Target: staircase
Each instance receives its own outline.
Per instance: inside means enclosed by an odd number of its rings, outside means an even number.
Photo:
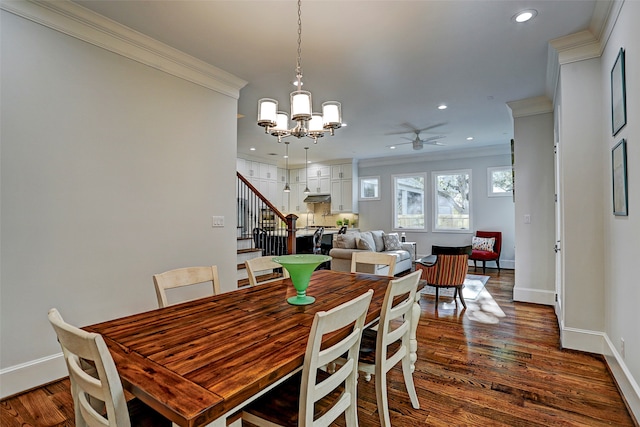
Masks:
[[[296,253],[296,242],[295,233],[297,216],[292,214],[285,216],[280,212],[244,177],[239,173],[237,173],[237,262],[237,278],[239,287],[248,285],[248,277],[245,266],[245,261],[252,258],[269,255],[273,256]]]
[[[245,266],[245,261],[254,258],[262,256],[262,250],[258,248],[253,247],[253,238],[244,236],[246,237],[239,236],[237,239],[237,277],[238,287],[249,285],[248,278]]]

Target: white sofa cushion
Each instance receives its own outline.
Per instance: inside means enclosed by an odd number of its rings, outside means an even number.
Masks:
[[[399,250],[403,249],[399,237],[397,233],[390,233],[388,234],[384,234],[383,237],[384,245],[384,249],[385,251],[392,250]]]
[[[384,241],[383,239],[384,233],[382,230],[373,230],[369,232],[372,236],[375,244],[375,247],[372,248],[377,252],[381,252],[385,250]]]
[[[371,232],[361,232],[359,237],[356,239],[356,243],[357,249],[367,250],[374,251],[376,250],[376,244],[373,237]]]
[[[346,233],[344,234],[336,234],[333,243],[333,247],[337,248],[346,249],[357,249],[357,239],[360,233]]]

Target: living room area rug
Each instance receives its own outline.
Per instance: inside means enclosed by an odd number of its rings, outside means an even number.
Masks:
[[[465,281],[465,285],[462,290],[465,301],[472,301],[476,299],[485,286],[490,277],[482,275],[467,274]],[[453,297],[455,288],[441,288],[439,291],[439,296]],[[424,295],[431,295],[435,296],[435,287],[427,285],[421,292]]]

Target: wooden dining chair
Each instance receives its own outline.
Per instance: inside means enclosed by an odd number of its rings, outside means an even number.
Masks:
[[[388,276],[393,276],[396,262],[396,256],[394,255],[381,253],[373,251],[356,251],[358,252],[353,252],[351,262],[351,273],[361,272],[377,274],[380,265],[388,267]],[[362,266],[367,264],[369,268]]]
[[[249,259],[245,261],[245,264],[250,286],[267,283],[278,280],[285,279],[290,277],[289,272],[279,264],[273,261],[273,256],[266,256]]]
[[[129,405],[136,402],[127,402],[120,378],[111,355],[101,335],[87,332],[65,322],[57,309],[53,308],[48,313],[49,320],[56,333],[68,369],[74,406],[75,426],[93,426],[130,427],[132,423]],[[162,426],[169,426],[170,422],[148,407],[142,410],[138,407],[135,411],[137,417],[132,420],[134,425]],[[143,404],[135,399],[139,406]]]
[[[358,426],[357,411],[357,361],[365,318],[374,292],[370,290],[360,296],[328,311],[322,311],[315,314],[307,344],[302,372],[294,376],[244,408],[242,415],[242,420],[258,426],[279,426],[324,427],[329,426],[344,412],[347,426],[354,427]],[[328,346],[322,346],[323,337],[348,327],[348,336],[338,342]],[[346,363],[332,373],[319,369],[346,352]]]
[[[189,267],[176,269],[154,275],[153,278],[159,307],[162,308],[169,305],[166,291],[170,289],[200,284],[210,282],[212,286],[212,295],[216,295],[220,293],[220,284],[217,266],[208,266],[204,267]]]
[[[407,275],[390,281],[384,299],[380,319],[376,330],[369,328],[364,331],[361,346],[358,369],[369,379],[372,373],[375,377],[375,386],[377,403],[381,427],[391,427],[387,392],[387,373],[401,360],[405,385],[413,407],[419,409],[419,403],[412,376],[413,368],[410,356],[410,343],[415,337],[419,312],[414,315],[414,310],[420,310],[416,305],[416,294],[421,272],[417,271]]]

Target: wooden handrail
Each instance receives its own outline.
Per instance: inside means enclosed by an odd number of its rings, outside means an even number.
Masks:
[[[237,178],[246,187],[250,194],[258,200],[261,207],[260,209],[267,209],[273,213],[274,217],[276,217],[286,225],[286,228],[279,228],[282,230],[286,230],[286,250],[288,254],[296,254],[296,220],[299,218],[294,214],[285,215],[278,210],[268,199],[241,174],[237,171]],[[251,204],[254,206],[253,213],[254,215],[258,215],[257,209],[255,209],[255,204]],[[251,226],[252,231],[257,225],[257,222]],[[277,254],[282,254],[278,250]],[[276,235],[275,240],[279,239]],[[255,246],[255,241],[253,243]]]
[[[257,197],[263,202],[284,222],[286,222],[286,218],[267,198],[247,180],[244,176],[237,172],[237,177],[248,186]]]

